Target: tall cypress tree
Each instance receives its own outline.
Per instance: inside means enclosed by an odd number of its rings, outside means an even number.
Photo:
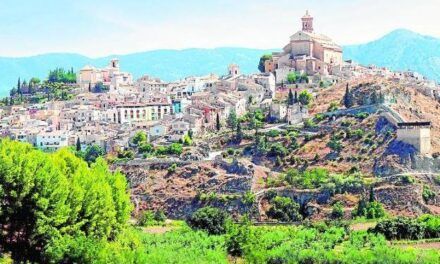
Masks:
[[[352,93],[349,89],[349,86],[347,82],[346,89],[343,99],[344,106],[347,108],[349,108],[353,107],[354,103],[354,98]]]
[[[76,146],[76,151],[79,151],[77,152],[81,151],[81,144],[79,136],[77,139]]]
[[[216,122],[216,127],[217,131],[220,131],[221,128],[220,119],[219,113],[217,111]]]
[[[288,100],[288,105],[293,105],[294,103],[295,98],[294,97],[292,90],[293,89],[289,89]]]
[[[294,102],[295,104],[298,103],[298,95],[297,91],[295,91],[294,98]]]
[[[17,92],[20,96],[21,92],[21,81],[19,76],[17,84]]]

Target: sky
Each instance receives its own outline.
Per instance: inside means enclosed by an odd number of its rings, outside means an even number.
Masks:
[[[271,48],[281,48],[287,43],[290,36],[301,28],[300,19],[307,9],[315,19],[314,25],[315,31],[332,37],[337,43],[342,45],[363,43],[377,39],[395,29],[403,28],[440,38],[439,16],[440,0],[263,0],[29,0],[0,0],[0,56],[9,57],[17,57],[56,52],[78,53],[92,57],[129,53],[160,49],[208,48],[223,47]]]

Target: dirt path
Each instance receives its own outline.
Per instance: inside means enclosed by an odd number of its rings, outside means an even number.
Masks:
[[[351,230],[354,231],[364,231],[368,230],[368,229],[376,226],[376,222],[368,222],[366,223],[360,223],[352,224],[350,227]]]
[[[440,251],[440,242],[427,242],[423,243],[405,244],[400,244],[394,245],[401,248],[406,248],[423,249],[427,250],[430,249],[439,249]]]

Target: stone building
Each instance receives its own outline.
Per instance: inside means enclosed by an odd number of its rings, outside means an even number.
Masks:
[[[313,75],[317,73],[324,75],[332,74],[333,69],[342,65],[343,61],[342,52],[342,48],[325,35],[319,34],[314,32],[313,23],[313,18],[307,11],[306,14],[302,19],[302,29],[290,37],[289,43],[284,47],[282,52],[273,52],[272,59],[265,62],[265,71],[275,73],[277,76],[277,82],[285,81],[286,76],[278,76],[290,72],[285,69],[295,69],[296,71],[305,72],[309,75]]]

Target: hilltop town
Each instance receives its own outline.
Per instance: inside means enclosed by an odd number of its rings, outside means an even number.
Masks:
[[[315,32],[313,17],[307,12],[301,20],[300,30],[291,36],[282,51],[262,56],[258,73],[247,75],[241,73],[238,64],[225,65],[225,75],[192,76],[172,82],[165,82],[148,74],[134,81],[132,74],[124,71],[117,58],[111,60],[106,68],[96,68],[88,64],[78,71],[57,69],[44,81],[34,78],[28,82],[19,81],[11,91],[10,96],[2,101],[0,128],[2,136],[30,144],[42,150],[50,152],[69,147],[89,162],[94,162],[98,156],[105,156],[113,168],[122,170],[128,178],[137,213],[147,210],[164,210],[169,217],[182,218],[206,204],[214,204],[238,215],[250,212],[258,222],[273,218],[269,213],[271,206],[267,195],[273,192],[290,196],[301,204],[305,218],[328,218],[333,204],[337,201],[344,203],[344,211],[346,218],[369,191],[375,190],[377,198],[392,213],[406,215],[440,212],[439,184],[440,154],[440,86],[414,72],[396,72],[381,67],[360,65],[353,61],[343,61],[342,48],[326,36]],[[308,173],[317,179],[302,183],[299,176]],[[326,179],[319,179],[319,173],[324,174]],[[413,197],[410,202],[402,197]]]

